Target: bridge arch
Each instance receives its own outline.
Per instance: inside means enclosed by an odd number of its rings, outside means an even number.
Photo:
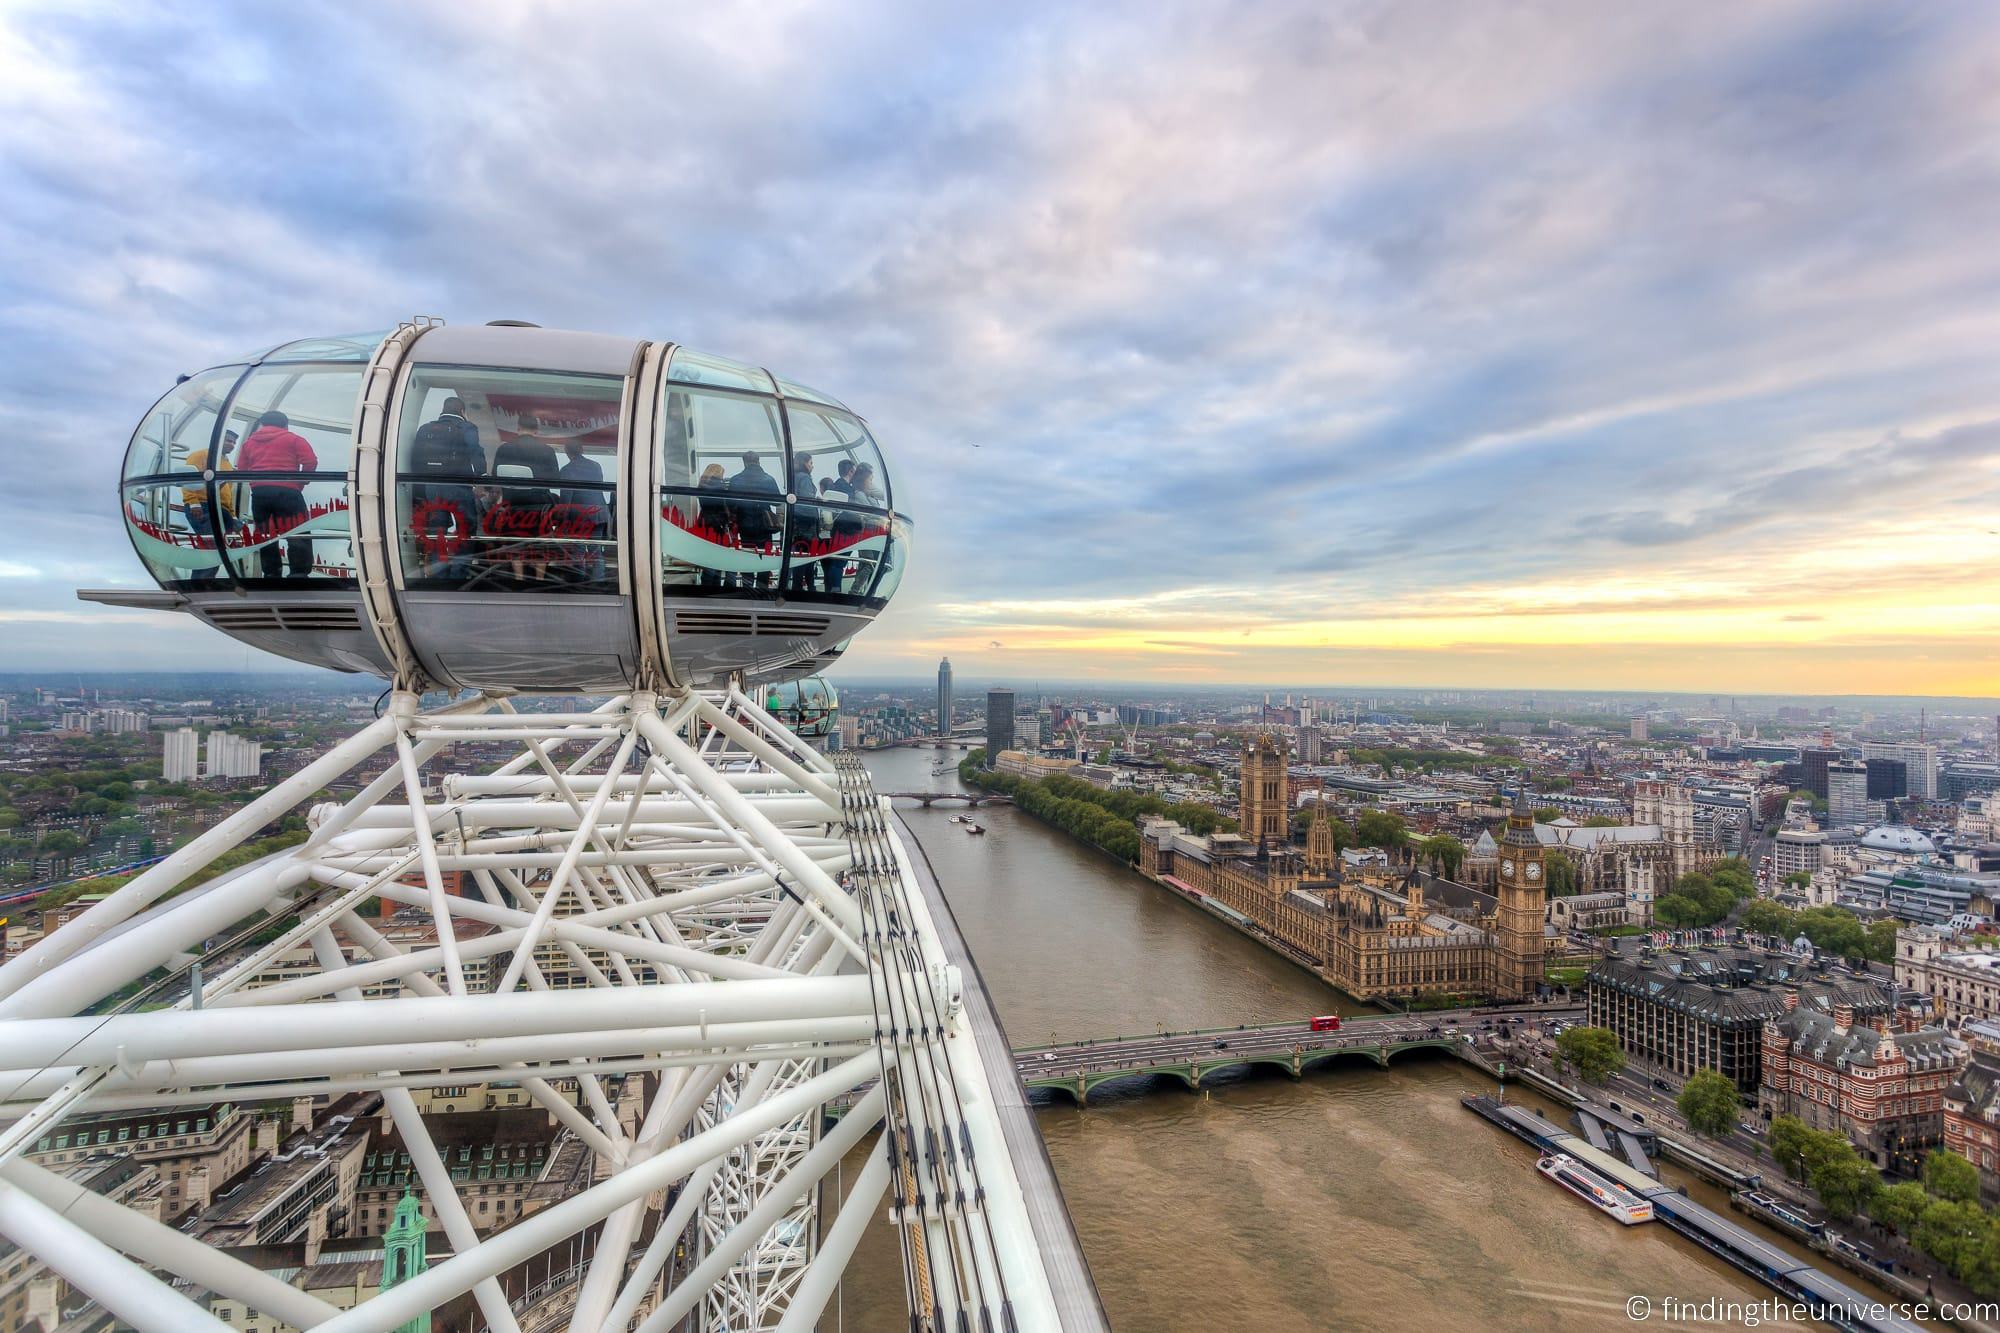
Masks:
[[[1439,1037],[1418,1039],[1394,1044],[1383,1049],[1383,1065],[1387,1068],[1391,1059],[1406,1052],[1425,1051],[1451,1056],[1458,1054],[1463,1043],[1455,1044],[1455,1039]]]
[[[1300,1072],[1327,1067],[1343,1059],[1364,1061],[1380,1068],[1388,1068],[1388,1062],[1380,1047],[1355,1046],[1306,1052],[1300,1059]]]

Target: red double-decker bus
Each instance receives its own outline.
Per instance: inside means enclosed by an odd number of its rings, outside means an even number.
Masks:
[[[1337,1015],[1316,1016],[1310,1020],[1310,1027],[1312,1031],[1325,1031],[1338,1030],[1341,1026],[1341,1018]]]

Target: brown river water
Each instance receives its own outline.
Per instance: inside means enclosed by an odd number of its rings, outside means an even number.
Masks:
[[[1096,1090],[1087,1109],[1054,1097],[1040,1111],[1040,1126],[1112,1325],[1119,1330],[1488,1329],[1629,1328],[1627,1297],[1758,1300],[1772,1293],[1656,1224],[1622,1228],[1533,1172],[1534,1152],[1459,1106],[1463,1092],[1493,1090],[1490,1080],[1451,1059],[1419,1057],[1389,1070],[1343,1061],[1296,1082],[1270,1071],[1217,1081],[1205,1096],[1174,1082],[1135,1082]],[[903,813],[930,858],[1014,1044],[1282,1020],[1363,1006],[1127,869],[1009,807],[980,808],[981,838],[948,821],[962,806],[916,808]],[[896,1233],[886,1225],[872,1229],[823,1328],[905,1329]],[[938,751],[893,749],[864,756],[879,790],[959,790],[956,750],[934,776]],[[1719,1193],[1691,1183],[1697,1198],[1726,1210]],[[1693,1327],[1653,1316],[1646,1327]]]

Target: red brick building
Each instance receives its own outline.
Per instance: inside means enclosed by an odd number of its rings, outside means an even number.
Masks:
[[[1982,1199],[1990,1204],[2000,1202],[2000,1024],[1974,1021],[1963,1026],[1962,1035],[1971,1047],[1971,1059],[1944,1097],[1944,1147],[1970,1161],[1979,1172]]]
[[[1796,992],[1787,992],[1787,1011],[1764,1024],[1759,1104],[1770,1113],[1795,1116],[1814,1128],[1837,1132],[1848,1138],[1874,1165],[1910,1175],[1920,1170],[1922,1156],[1944,1141],[1944,1099],[1971,1057],[1967,1045],[1938,1028],[1898,1028],[1886,1019],[1872,1020],[1878,1027],[1857,1023],[1853,1009],[1841,1004],[1830,1013],[1796,1005]]]

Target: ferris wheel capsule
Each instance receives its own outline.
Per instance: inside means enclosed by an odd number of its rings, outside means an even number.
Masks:
[[[297,661],[446,689],[595,691],[797,679],[823,668],[888,604],[907,566],[913,524],[897,508],[884,458],[865,421],[834,398],[758,368],[670,343],[519,325],[453,326],[422,318],[387,332],[297,340],[187,376],[145,413],[127,447],[118,493],[129,537],[158,590],[84,590],[94,603],[184,611],[239,640]]]

